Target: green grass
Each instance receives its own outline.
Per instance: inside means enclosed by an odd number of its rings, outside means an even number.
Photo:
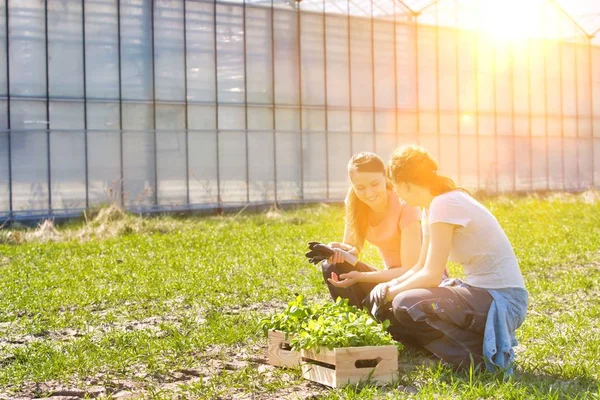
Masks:
[[[188,218],[165,217],[141,219],[133,216],[115,216],[112,221],[73,222],[58,228],[60,238],[45,242],[23,228],[9,237],[6,230],[0,232],[0,318],[0,396],[44,396],[60,388],[106,387],[105,397],[124,389],[149,398],[228,398],[254,394],[258,399],[310,395],[324,399],[408,398],[557,398],[600,399],[600,214],[597,204],[587,204],[576,197],[563,199],[507,198],[487,200],[486,205],[494,212],[513,243],[531,295],[528,318],[518,332],[516,376],[507,380],[483,372],[455,372],[437,363],[402,370],[395,385],[382,388],[362,385],[333,390],[303,381],[298,371],[275,369],[262,365],[266,343],[257,322],[267,314],[281,310],[298,292],[310,299],[326,299],[327,293],[319,272],[303,258],[305,243],[310,240],[339,240],[343,230],[343,210],[339,206],[310,206],[282,213]],[[380,261],[375,248],[367,248],[364,259],[376,264]],[[417,360],[407,351],[400,361]],[[461,275],[457,267],[451,266],[452,274]]]

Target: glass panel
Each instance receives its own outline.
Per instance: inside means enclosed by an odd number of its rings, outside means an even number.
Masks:
[[[453,135],[441,136],[439,140],[440,146],[439,156],[438,158],[440,174],[447,176],[457,182],[459,174],[459,146],[458,137]]]
[[[157,123],[156,142],[157,140],[157,163],[158,185],[158,203],[161,205],[177,205],[186,204],[187,200],[187,192],[186,169],[187,147],[185,131],[185,107],[180,105],[157,105],[156,111]]]
[[[569,138],[564,140],[564,186],[565,190],[580,190],[579,175],[579,171],[578,169],[579,165],[578,144],[577,139]]]
[[[347,107],[349,103],[349,80],[348,53],[348,20],[345,18],[327,15],[326,21],[327,73],[327,101],[329,106]]]
[[[219,121],[218,128],[221,130],[230,130],[245,129],[245,111],[244,107],[226,106],[219,106],[218,111],[218,115]]]
[[[218,136],[219,144],[219,166],[221,193],[221,198],[224,203],[246,203],[247,199],[247,180],[246,169],[247,165],[246,156],[246,142],[245,133],[241,131],[220,131]]]
[[[156,0],[155,5],[154,18],[155,50],[155,64],[156,70],[155,77],[156,99],[170,101],[183,101],[185,96],[184,65],[183,0],[178,1],[168,0]]]
[[[52,129],[50,136],[50,155],[52,202],[52,209],[62,209],[85,208],[86,204],[86,189],[85,185],[86,179],[85,141],[83,121],[84,107],[82,102],[62,102],[50,101],[50,125]]]
[[[303,119],[303,131],[323,131],[325,128],[325,111],[317,109],[303,109],[302,113]]]
[[[473,136],[460,136],[460,148],[461,152],[460,163],[460,186],[465,188],[468,190],[474,190],[478,188],[478,158],[477,154],[478,148],[478,138]]]
[[[564,115],[572,116],[576,115],[577,111],[575,66],[575,53],[573,44],[569,43],[563,43],[560,48],[562,77],[562,110]]]
[[[352,108],[360,107],[369,108],[373,107],[372,84],[372,73],[371,26],[369,20],[364,19],[352,18],[350,21],[350,47],[351,75],[350,77],[352,85]]]
[[[207,101],[214,102],[216,97],[215,86],[215,69],[214,18],[214,5],[211,3],[186,1],[187,55],[188,101]],[[199,195],[194,198],[200,198]]]
[[[592,85],[593,95],[592,93],[593,102],[594,116],[600,117],[600,46],[594,46],[592,49]],[[600,136],[600,134],[598,134],[594,136]],[[596,128],[600,130],[600,127]]]
[[[270,104],[273,102],[272,87],[272,77],[273,73],[272,69],[271,13],[271,9],[253,8],[248,7],[246,10],[246,28],[247,40],[246,44],[247,54],[247,97],[249,103],[257,103]]]
[[[339,199],[343,199],[346,195],[348,188],[347,164],[352,155],[350,145],[350,136],[346,133],[328,132],[328,153],[329,183],[329,194],[331,198]]]
[[[0,96],[6,96],[8,92],[7,83],[7,69],[6,48],[7,42],[6,31],[6,16],[5,9],[7,0],[0,0]],[[0,210],[2,209],[0,206]]]
[[[271,131],[273,128],[273,110],[266,108],[248,108],[248,130],[267,130]]]
[[[225,5],[217,4],[217,67],[218,89],[218,101],[240,103],[244,102],[244,67],[243,10],[241,6]]]
[[[275,199],[275,184],[274,186],[275,172],[274,137],[272,132],[251,132],[247,135],[249,140],[248,147],[248,156],[250,191],[250,201],[259,202],[273,202]]]
[[[276,9],[274,12],[274,21],[275,25],[274,29],[275,41],[274,45],[275,51],[275,102],[281,104],[298,104],[299,96],[298,43],[297,18],[295,13]]]
[[[439,80],[439,106],[442,111],[454,111],[458,109],[458,99],[459,95],[457,91],[458,86],[457,77],[458,73],[457,66],[457,40],[456,33],[448,29],[438,29],[439,34],[438,47]],[[446,132],[446,129],[442,129],[442,132]]]
[[[118,47],[117,2],[88,2],[85,5],[86,43],[86,74],[87,84],[86,88],[88,98],[107,99],[118,99],[119,94],[118,67]]]
[[[472,113],[476,108],[476,94],[477,84],[476,79],[475,50],[476,52],[474,34],[462,31],[459,35],[458,50],[459,86],[459,107],[462,113],[467,112]]]
[[[326,141],[325,133],[321,132],[306,132],[303,136],[303,167],[304,189],[304,199],[309,200],[325,199],[327,196],[327,162]]]
[[[533,190],[544,190],[548,188],[548,173],[547,140],[544,138],[531,138],[532,152],[532,170]]]
[[[119,105],[115,103],[96,103],[88,102],[87,108],[88,114],[88,149],[94,149],[88,152],[88,193],[90,205],[95,205],[103,203],[120,204],[121,198],[121,186],[120,182],[121,176],[121,163],[120,154],[121,148],[119,130]]]
[[[549,184],[549,189],[554,190],[562,190],[564,185],[563,176],[563,141],[560,139],[553,138],[548,140],[548,168],[549,174],[548,178]]]
[[[515,43],[513,48],[512,75],[512,90],[513,96],[512,98],[515,115],[529,114],[530,93],[529,88],[531,76],[529,69],[530,60],[529,53],[530,50],[529,41],[524,41],[524,43]]]
[[[584,139],[578,139],[578,151],[579,173],[579,187],[583,189],[586,188],[592,187],[593,183],[593,167],[594,169],[593,160],[593,142],[588,138]]]
[[[48,182],[48,152],[46,128],[46,109],[45,102],[33,101],[11,101],[11,121],[14,132],[11,137],[13,200],[13,210],[47,210],[49,205]]]
[[[277,191],[278,201],[291,200],[298,200],[302,198],[301,185],[301,170],[302,162],[300,148],[300,133],[282,132],[278,130],[276,137],[276,147]]]
[[[152,34],[151,30],[152,24],[151,0],[121,0],[121,41],[122,95],[124,99],[147,100],[153,98],[153,91],[152,70],[153,66],[152,53]]]
[[[12,96],[46,97],[46,62],[45,39],[45,14],[44,3],[37,0],[21,0],[17,2],[12,2],[9,9],[10,31],[10,48],[9,59],[11,75],[10,80],[10,92]]]
[[[190,180],[189,184],[190,188],[190,200],[192,204],[202,204],[216,206],[220,201],[218,190],[217,149],[217,137],[215,131],[205,132],[191,131],[189,134],[189,157]]]
[[[415,32],[416,30],[414,25],[396,24],[396,66],[398,105],[398,109],[415,110],[417,106],[417,82],[416,49],[415,45],[416,41]]]
[[[396,85],[395,79],[394,58],[394,24],[381,21],[374,21],[374,58],[375,98],[375,108],[395,108],[395,96],[394,85]]]
[[[324,105],[324,82],[325,78],[324,61],[324,41],[323,16],[319,14],[302,14],[301,19],[301,52],[302,74],[302,101],[303,105]]]
[[[151,105],[143,104],[123,104],[123,129],[124,189],[125,204],[129,206],[145,206],[153,204],[155,192],[155,173],[156,151],[152,129],[153,125],[153,111]]]
[[[433,111],[438,109],[437,98],[438,95],[437,90],[438,85],[437,74],[437,67],[436,40],[435,29],[428,27],[418,26],[418,64],[419,106],[421,110]],[[436,128],[433,132],[437,132]]]
[[[49,75],[49,88],[50,96],[79,98],[83,97],[83,44],[82,21],[82,11],[81,2],[48,2],[48,31]]]
[[[188,105],[188,128],[191,130],[212,130],[216,129],[216,107],[212,106]]]
[[[519,191],[526,191],[530,190],[532,182],[532,159],[531,148],[532,146],[530,138],[517,138],[515,141],[515,179],[515,188]]]
[[[496,142],[494,137],[479,137],[479,188],[488,192],[497,192],[497,178],[496,147]]]

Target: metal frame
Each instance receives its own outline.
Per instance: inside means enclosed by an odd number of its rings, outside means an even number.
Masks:
[[[151,44],[152,66],[152,99],[153,121],[153,130],[152,134],[153,138],[153,147],[154,185],[153,202],[156,207],[159,204],[158,199],[158,153],[157,144],[158,146],[157,138],[156,95],[156,72],[155,74],[156,67],[155,44],[155,1],[151,1]]]
[[[51,154],[51,143],[50,136],[51,132],[50,115],[50,104],[49,81],[49,53],[48,20],[48,0],[44,0],[45,24],[44,23],[45,49],[45,61],[46,95],[46,133],[47,155],[47,174],[48,196],[48,208],[51,214],[52,212],[52,193]]]
[[[186,203],[191,205],[190,192],[190,177],[189,154],[189,113],[188,90],[188,70],[187,61],[188,57],[187,44],[187,13],[186,0],[183,0],[183,25],[184,71],[184,116],[185,138],[185,145],[186,149],[185,156],[185,169],[186,191]]]
[[[591,131],[591,138],[592,160],[592,187],[595,187],[595,178],[596,174],[595,165],[595,144],[596,140],[595,133],[595,117],[594,112],[593,77],[593,70],[592,43],[592,39],[590,36],[588,44],[588,55],[589,71],[590,107]]]
[[[81,0],[82,14],[81,12],[82,26],[82,65],[83,71],[82,75],[83,83],[83,94],[84,110],[83,114],[84,120],[84,141],[85,163],[85,201],[86,209],[90,207],[89,200],[89,172],[88,149],[88,122],[87,85],[86,48],[85,5],[85,0]]]
[[[370,1],[371,8],[370,6],[371,19],[370,17],[371,51],[371,84],[372,108],[371,112],[372,124],[372,138],[373,142],[372,144],[374,153],[378,152],[377,151],[377,141],[376,108],[376,104],[375,75],[375,50],[374,31],[374,27],[373,4],[375,0]]]
[[[274,205],[277,206],[278,202],[278,197],[277,188],[278,184],[277,169],[277,145],[276,122],[276,113],[275,90],[275,14],[274,0],[271,0],[271,7],[270,11],[271,21],[271,73],[271,93],[272,121],[273,155],[273,165],[274,199]]]
[[[243,47],[244,47],[243,56],[243,67],[244,89],[244,129],[245,147],[246,191],[246,202],[250,204],[250,194],[249,153],[248,112],[248,91],[247,80],[248,76],[247,71],[247,27],[246,23],[247,13],[247,1],[243,0],[242,7]]]
[[[328,118],[328,89],[327,85],[328,81],[328,75],[327,70],[328,66],[327,59],[327,27],[326,0],[323,0],[323,13],[322,17],[323,21],[323,60],[324,82],[323,89],[324,87],[324,117],[325,139],[325,151],[326,157],[325,161],[326,187],[326,198],[330,199],[330,182],[329,159],[329,137],[328,133],[329,129]]]
[[[353,131],[353,121],[352,82],[352,73],[351,38],[351,31],[350,26],[351,22],[350,15],[350,0],[347,0],[347,46],[348,68],[348,91],[349,123],[349,138],[350,154],[353,155],[354,154]]]
[[[514,86],[515,82],[514,71],[514,63],[515,49],[514,44],[511,44],[510,49],[510,83],[511,115],[512,144],[513,148],[512,150],[513,160],[513,176],[512,182],[513,186],[512,191],[516,193],[517,166],[516,146],[515,117],[515,99]]]
[[[297,45],[298,63],[298,94],[299,116],[300,140],[300,166],[301,164],[300,173],[300,197],[303,201],[305,197],[304,186],[304,144],[303,121],[304,117],[302,83],[302,54],[301,50],[302,46],[301,11],[301,2],[296,2],[297,26],[297,33],[298,41]]]
[[[529,39],[527,43],[527,76],[528,98],[528,123],[529,141],[530,145],[529,150],[529,165],[530,191],[533,191],[534,187],[533,180],[534,182],[533,169],[533,142],[532,126],[533,128],[532,119],[532,98],[531,91],[532,93],[531,74],[531,56],[530,47],[531,39]]]
[[[330,143],[329,128],[329,110],[341,109],[347,112],[349,126],[348,141],[351,153],[361,150],[356,148],[353,116],[355,111],[370,111],[372,120],[372,142],[373,150],[377,152],[379,127],[377,115],[381,112],[394,112],[394,139],[397,146],[402,139],[398,131],[399,115],[399,91],[398,50],[398,24],[397,9],[407,10],[413,18],[412,22],[407,24],[415,38],[410,45],[414,50],[414,59],[415,77],[414,88],[416,97],[414,107],[409,110],[416,119],[416,127],[415,136],[417,143],[421,143],[423,134],[420,119],[422,111],[435,111],[421,109],[420,94],[420,68],[422,64],[419,47],[422,25],[419,24],[419,16],[428,9],[435,14],[435,49],[436,102],[435,106],[438,150],[442,154],[442,136],[444,129],[442,125],[441,84],[443,66],[440,61],[440,48],[441,44],[439,0],[433,0],[424,7],[417,11],[411,9],[401,0],[392,0],[392,5],[379,6],[375,3],[370,3],[368,12],[363,16],[356,16],[351,14],[351,9],[355,11],[354,5],[364,12],[365,5],[357,4],[352,0],[347,0],[346,15],[346,45],[348,67],[348,92],[349,96],[347,106],[337,107],[330,106],[328,98],[331,94],[328,85],[328,66],[331,61],[329,48],[331,44],[328,38],[328,0],[312,4],[317,6],[317,10],[307,11],[308,3],[303,8],[299,2],[294,9],[286,10],[281,12],[295,12],[297,41],[291,45],[296,47],[298,62],[298,71],[297,82],[293,83],[298,85],[298,99],[296,104],[284,104],[277,101],[275,95],[278,82],[275,76],[276,66],[275,49],[276,45],[275,28],[277,7],[272,0],[269,8],[271,24],[270,42],[271,56],[270,60],[272,73],[271,80],[271,94],[272,98],[270,104],[256,104],[261,107],[270,107],[272,121],[273,167],[274,203],[287,201],[278,197],[278,174],[277,135],[285,130],[277,129],[276,114],[279,109],[290,108],[299,114],[299,130],[293,130],[294,140],[299,139],[299,149],[301,165],[299,172],[300,177],[299,188],[299,202],[306,198],[305,171],[306,166],[313,158],[307,157],[303,148],[307,140],[304,135],[312,133],[306,126],[304,120],[307,109],[323,110],[325,115],[324,134],[326,159],[324,164],[325,172],[325,199],[331,199]],[[215,106],[215,128],[205,130],[214,133],[216,141],[216,173],[217,197],[216,201],[219,208],[231,205],[223,203],[221,182],[222,172],[221,157],[220,152],[222,148],[219,117],[221,104],[219,92],[220,86],[223,82],[219,82],[219,54],[217,47],[219,40],[219,28],[223,29],[228,23],[222,21],[218,23],[216,19],[224,13],[218,10],[218,4],[243,8],[243,20],[242,24],[243,40],[244,95],[243,100],[236,104],[244,108],[244,142],[246,158],[245,163],[246,203],[251,203],[251,187],[252,177],[250,173],[251,162],[250,157],[251,153],[249,144],[252,139],[252,131],[249,127],[250,107],[256,105],[249,102],[248,85],[248,69],[249,45],[247,32],[250,27],[248,16],[248,7],[260,7],[245,0],[236,3],[232,2],[215,0],[199,0],[206,4],[211,4],[213,8],[207,15],[212,11],[213,21],[213,34],[212,43],[213,49],[215,102],[192,102],[188,100],[189,79],[188,70],[188,57],[187,16],[188,10],[186,1],[182,0],[183,14],[183,41],[184,97],[183,101],[185,117],[185,191],[186,207],[192,208],[190,190],[190,132],[205,131],[200,129],[190,129],[190,120],[189,109],[190,103],[210,105]],[[482,186],[481,142],[484,137],[490,137],[481,135],[479,118],[484,115],[488,117],[493,116],[494,122],[493,140],[496,145],[494,149],[496,168],[491,174],[495,173],[496,192],[500,192],[500,181],[498,164],[499,123],[499,118],[510,115],[512,128],[512,134],[507,140],[512,139],[513,173],[513,181],[512,190],[517,192],[517,138],[529,138],[530,144],[533,139],[532,130],[535,115],[532,111],[532,56],[527,52],[526,69],[528,94],[527,102],[529,110],[527,115],[529,132],[526,136],[516,133],[515,129],[517,124],[516,117],[523,113],[516,108],[515,78],[517,73],[515,47],[509,47],[510,67],[510,107],[510,111],[505,113],[498,110],[498,85],[502,84],[498,77],[498,48],[494,47],[492,71],[493,77],[493,111],[482,113],[479,109],[479,58],[477,53],[480,43],[478,37],[473,37],[474,49],[475,97],[475,137],[477,149],[477,188],[481,190]],[[308,106],[304,104],[303,93],[303,83],[305,71],[302,62],[309,50],[303,36],[302,18],[305,13],[319,14],[322,19],[323,69],[324,88],[322,88],[324,97],[323,105]],[[375,39],[377,14],[384,9],[388,11],[393,10],[393,24],[394,102],[393,106],[378,107],[377,93],[379,89],[376,85],[376,68],[378,59]],[[582,112],[579,96],[583,93],[579,85],[581,81],[578,65],[586,60],[578,54],[579,43],[574,42],[573,46],[575,53],[572,60],[575,70],[573,76],[574,82],[570,81],[570,75],[563,77],[563,71],[562,60],[558,67],[559,71],[558,83],[554,79],[551,83],[548,74],[549,60],[544,51],[543,65],[544,71],[544,92],[545,110],[543,115],[546,122],[545,140],[546,144],[546,187],[550,189],[550,167],[549,146],[551,139],[549,132],[549,119],[552,115],[549,111],[549,98],[548,87],[552,84],[560,84],[560,97],[564,93],[563,84],[569,79],[569,85],[575,84],[575,117],[577,121],[576,133],[577,171],[577,189],[581,189],[581,178],[582,166],[579,162],[579,156],[582,152],[580,145],[587,143],[581,135],[579,124]],[[352,77],[356,71],[353,65],[353,34],[352,27],[357,20],[362,18],[369,18],[370,28],[370,40],[371,86],[372,103],[364,107],[355,107],[353,103],[353,94],[358,89],[353,86]],[[144,21],[151,23],[152,91],[152,98],[141,102],[147,104],[151,104],[153,112],[152,138],[154,147],[153,166],[148,165],[145,167],[154,169],[154,190],[152,204],[148,205],[148,209],[159,209],[164,206],[159,205],[159,154],[157,134],[161,132],[157,127],[158,122],[157,109],[162,104],[169,104],[160,100],[156,93],[157,82],[160,78],[156,73],[156,4],[152,1],[145,10]],[[63,100],[59,97],[54,97],[50,91],[50,62],[49,40],[49,5],[48,0],[44,0],[39,9],[45,13],[44,17],[45,84],[46,96],[41,96],[38,100],[45,101],[46,111],[46,128],[45,133],[47,160],[47,174],[46,179],[48,187],[47,202],[49,215],[62,212],[52,206],[53,194],[52,185],[53,181],[52,160],[52,123],[50,113],[51,101]],[[11,20],[9,10],[15,5],[15,1],[6,0],[4,6],[5,13],[6,49],[7,66],[6,75],[8,90],[6,100],[7,104],[8,148],[8,189],[9,219],[23,212],[15,213],[14,207],[15,203],[13,167],[15,154],[13,149],[14,143],[14,135],[21,131],[29,131],[25,129],[13,129],[11,119],[12,101],[21,97],[11,94],[10,35]],[[81,30],[82,51],[81,58],[83,69],[81,78],[83,82],[83,133],[85,165],[85,204],[86,208],[90,206],[90,169],[89,156],[91,151],[89,139],[89,117],[88,102],[94,100],[88,99],[88,60],[86,43],[89,39],[86,24],[86,14],[88,10],[85,0],[81,0]],[[120,199],[121,205],[125,206],[125,169],[124,134],[123,123],[124,119],[123,80],[123,54],[124,38],[121,31],[123,21],[121,17],[121,0],[113,0],[116,4],[117,18],[118,66],[119,148],[120,176]],[[457,163],[458,182],[462,179],[463,169],[461,163],[461,158],[463,151],[462,141],[464,137],[461,127],[461,93],[460,84],[462,79],[460,67],[460,35],[459,30],[455,28],[455,48],[450,50],[455,55],[456,81],[456,123]],[[592,150],[592,185],[596,186],[595,158],[597,137],[594,134],[595,123],[594,114],[594,93],[592,89],[593,81],[593,69],[592,38],[598,31],[589,36],[586,32],[588,50],[588,57],[590,81],[590,114],[592,134],[591,138]],[[564,99],[561,98],[560,111],[555,117],[560,121],[560,136],[561,152],[562,188],[566,189],[566,174],[565,145],[567,141],[565,122],[564,107]],[[529,162],[530,190],[534,189],[534,149],[532,144],[529,150],[530,164]],[[459,25],[460,14],[458,1],[454,0],[454,14],[455,26]],[[564,42],[557,42],[551,41],[552,45],[558,43],[558,58],[562,59]],[[574,22],[574,27],[585,33],[582,27]],[[545,38],[543,43],[545,49],[550,41]],[[561,11],[573,21],[561,7],[557,5]],[[73,130],[60,130],[62,131],[82,132],[78,129]],[[148,20],[146,11],[150,11],[150,20]],[[344,38],[343,28],[339,38]],[[35,210],[30,210],[31,214],[35,213],[40,214]],[[526,46],[531,47],[531,39]],[[492,185],[488,188],[493,191]],[[565,90],[571,87],[565,86]],[[150,132],[142,130],[138,132]],[[130,203],[129,208],[134,207]],[[339,4],[334,5],[339,8]]]
[[[220,138],[219,110],[220,105],[219,100],[218,64],[217,37],[217,8],[218,0],[213,0],[213,26],[214,40],[213,44],[214,58],[214,72],[215,94],[215,124],[216,146],[216,150],[217,194],[217,206],[220,212],[222,206],[221,186],[220,171],[220,146],[219,142]]]
[[[456,126],[457,148],[457,180],[462,186],[461,173],[461,122],[460,86],[460,77],[459,52],[460,32],[458,28],[458,19],[459,9],[458,0],[454,0],[454,10],[455,12],[454,17],[456,26],[454,30],[455,32],[455,60],[456,82]]]
[[[9,218],[12,219],[14,210],[13,199],[12,165],[12,152],[11,107],[11,98],[10,75],[10,42],[9,31],[10,33],[9,24],[9,0],[5,0],[5,24],[6,46],[6,68],[7,90],[7,125],[8,131],[7,135],[8,139],[8,179],[9,201]]]
[[[120,196],[121,206],[125,208],[124,183],[124,145],[123,122],[123,101],[122,92],[123,88],[122,83],[122,46],[121,23],[121,0],[117,0],[117,17],[118,51],[118,66],[119,106],[119,134],[120,166]]]

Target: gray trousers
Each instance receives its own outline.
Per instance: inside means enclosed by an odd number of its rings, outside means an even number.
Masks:
[[[476,365],[483,363],[483,339],[487,316],[493,299],[486,289],[472,287],[461,282],[456,285],[454,280],[445,280],[440,287],[421,289],[414,289],[403,292],[396,296],[391,305],[383,306],[377,316],[379,320],[389,319],[391,323],[389,330],[395,340],[421,346],[443,360],[457,367],[468,368],[472,362]]]
[[[368,301],[369,295],[372,290],[377,284],[372,283],[365,283],[361,282],[353,285],[347,288],[339,288],[330,284],[327,279],[331,277],[334,272],[338,275],[352,271],[358,271],[363,272],[376,271],[376,269],[360,261],[354,266],[346,262],[334,264],[323,262],[321,266],[324,280],[333,300],[336,300],[338,296],[349,300],[349,304],[360,308],[363,304],[363,301]]]

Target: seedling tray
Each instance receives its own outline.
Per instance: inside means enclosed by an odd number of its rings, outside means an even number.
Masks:
[[[335,388],[368,380],[372,383],[382,385],[392,382],[398,372],[398,348],[392,344],[387,346],[374,346],[335,348],[331,350],[324,347],[318,351],[312,350],[301,350],[302,370],[303,377],[312,381]]]

